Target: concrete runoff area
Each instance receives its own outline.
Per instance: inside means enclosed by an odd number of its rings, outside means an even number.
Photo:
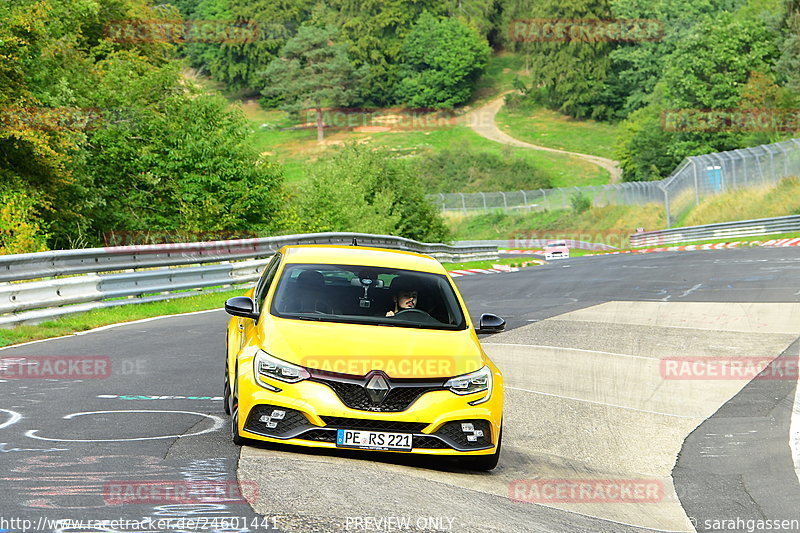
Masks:
[[[564,314],[483,339],[485,350],[502,370],[507,385],[503,450],[499,467],[490,473],[468,473],[446,465],[443,460],[394,455],[373,462],[377,455],[243,447],[238,472],[239,480],[254,480],[265,488],[253,506],[257,513],[285,516],[281,526],[287,531],[338,531],[359,526],[354,520],[404,516],[413,518],[444,517],[454,520],[450,531],[694,531],[673,485],[671,473],[686,437],[746,385],[749,379],[664,379],[662,361],[672,358],[756,358],[763,369],[800,335],[800,303],[619,302],[614,301]],[[623,485],[642,482],[660,486],[659,497],[608,502],[590,498],[555,497],[531,499],[529,480],[537,487],[584,481],[590,485],[616,480]],[[540,511],[534,523],[528,509],[535,505]],[[556,509],[570,511],[568,522]]]

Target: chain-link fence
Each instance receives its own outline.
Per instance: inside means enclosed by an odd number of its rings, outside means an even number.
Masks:
[[[736,150],[686,158],[668,178],[659,181],[641,182],[630,182],[597,186],[494,192],[462,193],[444,193],[428,195],[429,200],[443,212],[461,212],[466,213],[499,210],[506,212],[535,211],[571,208],[573,197],[581,194],[589,198],[596,207],[612,204],[638,204],[657,203],[665,205],[668,227],[706,196],[740,188],[771,184],[785,177],[800,176],[800,138],[783,142]]]
[[[792,139],[784,142],[754,147],[690,157],[684,160],[670,176],[658,183],[663,191],[668,227],[683,216],[704,197],[736,189],[770,185],[786,177],[800,176],[800,139]]]

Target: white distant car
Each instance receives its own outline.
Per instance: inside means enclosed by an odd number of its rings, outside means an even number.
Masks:
[[[569,258],[570,254],[569,249],[565,241],[550,241],[544,245],[544,254],[545,260],[549,260],[565,258]]]

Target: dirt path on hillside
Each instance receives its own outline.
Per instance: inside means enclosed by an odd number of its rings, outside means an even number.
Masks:
[[[475,132],[483,137],[496,142],[512,146],[563,154],[570,155],[586,160],[607,170],[610,174],[612,183],[620,183],[622,171],[617,161],[597,156],[567,151],[531,144],[514,138],[500,130],[495,122],[496,115],[504,104],[505,93],[482,107],[468,113],[466,117],[467,123]]]

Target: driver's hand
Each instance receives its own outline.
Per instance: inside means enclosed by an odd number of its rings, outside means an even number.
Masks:
[[[387,312],[385,316],[387,317],[391,317],[395,315],[394,311],[391,311],[391,310]]]

